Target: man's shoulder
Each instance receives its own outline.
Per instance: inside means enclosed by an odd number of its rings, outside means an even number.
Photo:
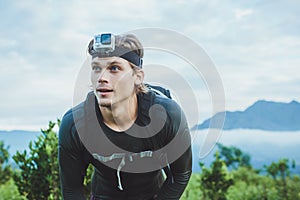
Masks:
[[[84,108],[85,103],[83,102],[79,104],[68,110],[64,115],[61,121],[60,127],[59,130],[59,134],[60,138],[63,137],[69,137],[77,132],[77,130],[82,129],[80,128],[85,127],[85,112]]]
[[[80,139],[78,133],[86,126],[85,122],[86,120],[85,119],[84,102],[83,102],[69,109],[64,115],[61,121],[61,123],[59,129],[59,146],[64,149],[67,150],[71,151],[81,149],[80,143]]]
[[[70,124],[71,123],[75,123],[77,121],[82,119],[83,117],[84,119],[84,102],[81,103],[73,107],[68,110],[67,111],[63,116],[62,121],[63,122]]]
[[[68,110],[67,111],[63,116],[62,122],[63,121],[70,123],[76,123],[79,121],[81,121],[86,117],[87,109],[92,109],[95,102],[95,97],[93,93],[94,92],[89,92],[85,100],[78,104]]]

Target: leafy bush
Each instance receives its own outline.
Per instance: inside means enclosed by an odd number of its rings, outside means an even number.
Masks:
[[[9,179],[9,180],[1,185],[0,186],[0,200],[28,200],[25,197],[20,195],[17,186],[15,184],[13,179]]]
[[[202,193],[200,189],[200,178],[201,178],[199,173],[193,173],[191,176],[190,180],[180,200],[196,200],[201,198],[202,197]]]
[[[290,165],[288,159],[281,159],[277,162],[273,162],[268,166],[264,166],[264,170],[265,174],[261,174],[250,165],[250,156],[235,147],[227,147],[218,145],[221,152],[215,154],[215,160],[211,163],[210,167],[206,167],[200,162],[202,173],[193,173],[185,191],[180,199],[181,200],[258,200],[263,199],[282,200],[295,200],[300,199],[300,176],[291,174],[289,169],[295,167],[295,161]],[[14,172],[8,162],[9,158],[8,149],[10,147],[5,147],[4,142],[0,140],[0,200],[19,200],[36,199],[41,200],[45,199],[50,200],[57,200],[61,199],[58,162],[57,154],[58,148],[58,139],[57,134],[53,129],[55,125],[59,125],[60,121],[58,119],[57,123],[49,122],[49,129],[42,130],[42,134],[33,142],[30,142],[29,147],[30,151],[18,152],[13,157],[19,168]],[[84,181],[84,192],[88,200],[91,189],[91,179],[94,167],[90,165],[87,170],[87,175]],[[230,165],[232,170],[227,170]]]
[[[8,149],[10,147],[5,147],[3,141],[0,141],[0,184],[3,184],[9,180],[12,175],[12,170],[10,165],[8,165],[9,156]]]
[[[274,184],[271,178],[258,174],[258,172],[254,170],[247,167],[241,167],[231,172],[235,184],[230,187],[226,196],[228,200],[241,200],[239,199],[248,200],[253,200],[268,199],[277,200],[278,198],[278,193]]]
[[[39,135],[37,139],[34,143],[30,142],[29,147],[30,151],[28,154],[26,150],[22,153],[18,151],[13,157],[14,161],[18,164],[20,170],[14,175],[14,179],[18,188],[20,193],[25,196],[29,199],[42,199],[55,200],[60,199],[61,194],[59,180],[58,161],[57,157],[58,153],[58,139],[57,134],[53,130],[55,123],[49,121],[49,128],[45,130],[42,130],[42,135]]]
[[[214,154],[216,159],[211,164],[211,168],[206,168],[201,162],[200,165],[202,170],[201,179],[200,178],[201,182],[200,188],[203,193],[203,199],[206,200],[225,200],[226,198],[226,194],[229,187],[233,184],[233,180],[230,175],[227,169],[227,167],[224,161],[220,159],[220,157],[218,151]]]

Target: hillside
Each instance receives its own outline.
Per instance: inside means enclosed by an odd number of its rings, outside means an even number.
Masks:
[[[224,123],[223,130],[242,129],[255,129],[273,131],[295,131],[300,130],[300,103],[296,101],[292,101],[289,103],[275,102],[271,101],[259,100],[249,107],[243,111],[237,111],[233,112],[229,111],[225,111],[226,115]],[[213,117],[206,120],[202,123],[193,127],[191,130],[213,128],[217,127],[210,127],[210,123],[212,119],[218,119],[225,112],[221,112],[214,115]]]

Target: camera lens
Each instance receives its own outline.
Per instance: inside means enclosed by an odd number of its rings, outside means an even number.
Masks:
[[[111,34],[102,34],[101,37],[101,43],[105,45],[106,44],[111,44]]]

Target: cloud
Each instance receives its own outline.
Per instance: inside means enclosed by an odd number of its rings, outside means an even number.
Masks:
[[[299,80],[296,71],[300,63],[300,41],[299,2],[291,0],[280,2],[265,1],[261,2],[211,1],[195,0],[187,2],[181,1],[151,1],[146,3],[142,1],[85,1],[76,0],[69,2],[50,0],[42,2],[35,0],[25,1],[1,1],[1,10],[0,17],[3,19],[0,24],[0,75],[1,81],[0,88],[3,95],[0,101],[0,129],[9,123],[11,128],[33,124],[38,127],[44,124],[39,118],[50,120],[62,115],[72,104],[73,88],[79,71],[86,57],[86,47],[92,36],[96,33],[104,31],[111,31],[115,33],[121,33],[142,27],[159,27],[175,31],[189,37],[202,47],[215,64],[224,84],[227,109],[234,110],[245,108],[258,99],[263,98],[279,99],[285,101],[291,99],[300,100],[299,93]],[[211,109],[209,94],[202,78],[198,81],[190,75],[185,74],[186,79],[197,86],[197,92],[203,96],[200,107],[203,119],[210,117]],[[168,66],[186,66],[185,62],[173,55],[167,56],[162,54],[145,56],[145,60]],[[184,89],[180,83],[174,82],[170,79],[171,86],[183,96]],[[156,73],[157,78],[164,80],[167,73]],[[191,100],[186,97],[186,101],[191,104]],[[198,53],[191,51],[191,56]],[[178,45],[176,39],[173,45]],[[187,108],[190,112],[193,108]]]
[[[235,18],[238,20],[240,20],[246,16],[253,14],[253,10],[251,9],[236,9],[235,12]]]

